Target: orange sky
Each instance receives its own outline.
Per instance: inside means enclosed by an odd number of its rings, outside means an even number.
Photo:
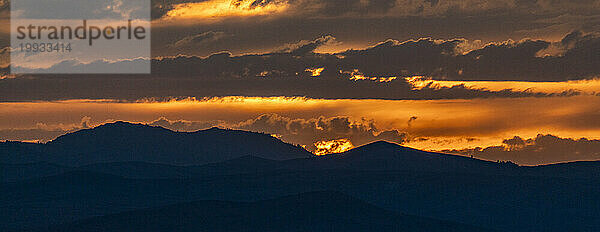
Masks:
[[[533,137],[539,134],[551,134],[563,137],[600,139],[600,96],[578,96],[573,97],[454,100],[424,100],[410,101],[388,100],[327,100],[296,98],[259,98],[237,97],[216,98],[201,100],[194,99],[166,102],[153,102],[119,103],[108,101],[92,101],[78,100],[50,102],[0,103],[0,129],[31,128],[56,128],[67,129],[77,127],[84,117],[90,117],[92,126],[108,121],[121,120],[137,122],[150,122],[162,117],[172,120],[181,120],[205,122],[220,122],[212,124],[223,126],[232,126],[265,114],[275,114],[292,119],[307,119],[325,117],[348,116],[356,123],[366,120],[372,120],[380,131],[394,129],[408,133],[411,140],[407,145],[417,148],[436,150],[495,145],[500,144],[502,140],[517,135],[524,137]]]
[[[411,81],[411,83],[417,87],[420,86],[424,86],[430,83],[441,86],[450,87],[460,84],[462,84],[468,87],[477,88],[485,88],[493,91],[497,91],[505,89],[511,89],[519,91],[530,90],[536,92],[556,93],[564,91],[573,90],[581,91],[581,92],[589,94],[597,94],[600,90],[600,79],[581,80],[561,82],[534,82],[512,81],[439,81],[421,77],[414,77],[406,79]]]
[[[74,100],[46,102],[0,102],[0,131],[32,129],[68,131],[81,128],[82,121],[95,125],[116,120],[149,123],[161,118],[196,123],[194,129],[204,126],[240,127],[256,121],[262,115],[273,115],[270,120],[310,123],[325,121],[332,124],[335,118],[345,118],[361,132],[348,132],[348,138],[339,133],[324,133],[311,139],[292,130],[287,134],[273,134],[286,141],[324,149],[341,151],[377,138],[378,134],[395,130],[407,134],[405,145],[428,150],[457,149],[501,144],[503,139],[519,136],[529,138],[544,133],[569,138],[600,139],[600,79],[562,82],[533,82],[501,80],[561,80],[593,77],[598,74],[592,65],[584,66],[580,76],[553,76],[539,68],[534,61],[547,55],[559,59],[572,50],[576,53],[565,62],[564,70],[579,74],[578,67],[567,69],[573,64],[583,63],[595,54],[579,57],[577,52],[594,50],[600,28],[594,22],[599,4],[586,4],[573,1],[539,2],[528,6],[509,1],[431,1],[431,5],[416,1],[407,1],[389,5],[382,1],[358,1],[343,7],[324,1],[297,1],[208,0],[185,3],[165,1],[153,23],[153,55],[162,56],[192,55],[206,58],[215,53],[231,52],[227,59],[247,61],[248,57],[240,58],[235,55],[262,53],[257,56],[264,60],[270,54],[308,45],[314,46],[310,53],[331,53],[354,49],[373,52],[377,46],[392,42],[380,49],[419,48],[396,46],[409,41],[418,41],[422,38],[430,38],[435,49],[441,49],[440,44],[455,39],[462,41],[455,48],[457,55],[477,50],[491,57],[496,53],[482,50],[487,45],[505,45],[507,54],[514,53],[534,65],[514,74],[502,71],[516,66],[509,62],[490,63],[491,69],[481,68],[481,75],[469,79],[486,79],[495,81],[434,81],[409,75],[432,75],[437,79],[463,77],[437,76],[434,68],[425,71],[417,64],[404,70],[381,71],[385,76],[372,76],[375,63],[349,62],[346,70],[352,80],[367,79],[380,82],[409,80],[415,89],[434,86],[447,87],[462,85],[471,88],[499,91],[507,89],[545,93],[578,92],[580,97],[500,98],[461,100],[333,100],[275,97],[230,97],[159,102],[143,101],[130,103],[107,100]],[[317,62],[305,67],[313,78],[328,75],[329,67]],[[29,91],[53,93],[63,91],[46,90],[41,86],[24,84],[21,89],[7,88],[8,95]],[[56,98],[42,98],[15,96],[14,99],[61,99],[95,97],[86,95],[70,95],[66,93]],[[7,67],[9,53],[0,53],[0,67]],[[14,76],[0,75],[0,79],[11,85]],[[403,49],[381,54],[392,60],[400,58],[392,55]],[[153,97],[152,93],[141,91],[129,99],[145,96]],[[7,24],[0,23],[0,34],[8,34]],[[164,85],[160,92],[179,85],[175,83]],[[165,91],[164,96],[179,96],[179,92]],[[561,44],[575,38],[582,44]],[[399,60],[389,66],[400,66],[409,60]],[[507,12],[497,18],[488,12]],[[512,56],[502,56],[499,61],[512,60]],[[412,58],[415,54],[408,52],[400,56]],[[186,96],[200,96],[189,94],[203,91],[192,89]],[[538,52],[530,54],[519,46]],[[98,97],[121,98],[108,94]],[[542,50],[536,43],[547,43]],[[440,57],[436,54],[422,62]],[[527,78],[527,74],[544,75]],[[325,92],[336,87],[327,85]],[[253,129],[261,130],[260,125],[253,125]],[[558,15],[573,15],[573,17],[555,17]],[[546,41],[530,41],[526,39],[541,39]],[[75,84],[69,90],[79,90]]]

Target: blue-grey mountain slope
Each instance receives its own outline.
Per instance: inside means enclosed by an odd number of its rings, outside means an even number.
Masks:
[[[274,160],[280,160],[309,157],[313,155],[300,147],[285,143],[278,139],[266,134],[235,130],[228,130],[215,128],[193,132],[176,132],[159,127],[121,122],[116,122],[102,125],[92,129],[87,129],[67,134],[45,144],[7,143],[0,144],[0,163],[20,163],[47,162],[70,166],[78,166],[97,163],[114,162],[125,162],[136,161],[177,165],[198,165],[228,160],[249,155]]]

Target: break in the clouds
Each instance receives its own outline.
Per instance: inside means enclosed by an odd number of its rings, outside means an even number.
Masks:
[[[172,120],[162,117],[149,123],[149,125],[158,126],[178,131],[194,131],[214,127],[231,128],[270,134],[283,140],[290,143],[304,145],[308,150],[313,151],[317,149],[316,144],[320,142],[345,139],[353,146],[360,146],[371,142],[383,140],[400,144],[405,143],[408,138],[407,133],[396,130],[383,130],[378,128],[374,120],[363,119],[358,121],[345,116],[309,118],[310,119],[284,117],[277,114],[266,114],[255,118],[236,123],[221,121],[204,121]]]
[[[478,158],[489,160],[503,160],[512,161],[524,165],[531,165],[555,163],[575,161],[587,161],[600,159],[600,140],[595,140],[583,138],[578,139],[566,138],[562,138],[551,135],[540,135],[534,138],[524,139],[518,136],[504,140],[502,145],[483,148],[480,147],[472,149],[454,150],[446,150],[445,152],[455,153],[472,156]]]
[[[378,129],[373,120],[365,120],[355,121],[348,117],[341,116],[329,118],[323,117],[307,119],[293,119],[273,114],[269,114],[239,123],[236,128],[253,131],[258,131],[276,135],[284,140],[299,144],[307,145],[307,149],[314,151],[316,142],[346,139],[356,146],[363,145],[375,141],[383,140],[401,144],[405,142],[408,136],[407,133],[396,130],[382,130]]]

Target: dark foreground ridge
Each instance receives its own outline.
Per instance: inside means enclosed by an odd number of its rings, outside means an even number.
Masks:
[[[139,232],[172,231],[269,231],[277,232],[282,231],[393,231],[427,231],[431,232],[464,231],[489,231],[476,227],[433,219],[402,214],[379,208],[357,199],[338,192],[324,191],[305,193],[268,200],[252,202],[200,201],[171,205],[163,207],[131,211],[92,218],[71,223],[42,229],[41,231],[77,231],[81,232],[120,231]]]
[[[113,162],[125,162],[136,161],[177,165],[197,165],[223,161],[249,155],[275,160],[280,160],[311,157],[311,153],[300,147],[285,143],[267,134],[215,128],[193,132],[175,132],[164,128],[124,122],[116,122],[102,125],[92,129],[86,129],[64,135],[46,144],[8,143],[0,143],[0,163],[17,163],[48,162],[70,166],[78,166],[96,163]]]
[[[11,142],[0,143],[0,190],[0,231],[44,230],[71,231],[291,231],[297,229],[307,231],[436,231],[442,224],[446,231],[473,231],[484,228],[500,231],[600,231],[600,162],[579,162],[530,167],[481,160],[460,156],[421,151],[385,142],[375,142],[343,153],[316,157],[301,148],[284,143],[268,135],[232,130],[213,129],[189,133],[176,132],[156,127],[121,122],[68,134],[46,144],[35,144]]]

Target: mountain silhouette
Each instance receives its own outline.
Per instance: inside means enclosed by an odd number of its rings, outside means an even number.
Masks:
[[[500,163],[487,161],[455,155],[423,151],[398,145],[398,144],[382,141],[378,141],[342,153],[291,161],[287,163],[309,169],[341,169],[364,170],[380,171],[387,170],[422,171],[451,172],[487,172],[516,167],[516,165],[508,165]]]
[[[372,171],[402,171],[448,173],[457,173],[519,175],[557,177],[590,178],[600,178],[600,162],[579,162],[534,166],[520,166],[510,163],[501,163],[481,160],[462,156],[423,151],[402,146],[392,143],[380,141],[365,145],[342,153],[284,160],[275,160],[249,155],[234,158],[229,160],[199,165],[177,165],[153,162],[135,161],[93,163],[81,166],[72,167],[51,163],[46,161],[26,164],[0,164],[1,181],[6,182],[23,180],[74,171],[88,171],[121,176],[129,178],[163,179],[182,178],[195,178],[212,176],[291,171],[314,171],[337,170]],[[296,149],[294,145],[289,148]]]
[[[444,221],[503,231],[599,231],[600,224],[600,162],[580,162],[535,166],[520,166],[510,163],[485,161],[461,156],[422,151],[386,142],[375,142],[341,153],[315,157],[301,148],[284,143],[268,135],[241,131],[213,129],[189,133],[183,133],[138,124],[114,123],[69,134],[46,144],[11,142],[0,143],[0,178],[0,231],[17,231],[55,225],[54,229],[77,228],[84,230],[95,223],[109,226],[112,231],[145,228],[141,221],[159,228],[174,226],[181,222],[183,227],[196,229],[203,225],[243,230],[239,222],[253,228],[251,222],[281,231],[283,225],[274,220],[263,222],[253,216],[276,217],[270,211],[285,216],[290,225],[298,225],[299,221],[319,216],[321,210],[335,216],[328,225],[344,227],[337,222],[349,219],[359,228],[367,227],[385,231],[398,224],[383,223],[380,219],[404,222],[408,214],[420,218],[433,218],[432,225]],[[326,201],[332,204],[290,200],[284,196],[301,195],[307,192],[337,192]],[[373,223],[361,221],[361,214],[339,205],[347,205],[383,215],[379,218],[364,214]],[[194,225],[198,218],[212,218],[198,209],[205,207],[221,217]],[[231,208],[242,209],[248,214],[236,214],[236,218],[228,217]],[[294,218],[285,213],[293,213],[295,208],[306,213]],[[330,198],[349,199],[338,192],[360,200],[335,201]],[[149,222],[147,217],[167,218]],[[327,208],[315,210],[320,204]]]
[[[112,174],[102,174],[86,171],[73,171],[52,176],[1,184],[0,205],[0,231],[20,230],[55,224],[68,224],[76,220],[83,220],[98,216],[109,215],[137,209],[152,208],[188,202],[209,200],[230,201],[253,201],[277,198],[282,196],[315,191],[339,191],[350,195],[386,210],[505,231],[597,231],[600,227],[600,207],[597,203],[600,199],[599,178],[559,177],[473,173],[449,173],[405,171],[310,170],[306,171],[286,170],[228,175],[186,177],[166,179],[128,178]]]
[[[249,155],[234,158],[229,160],[205,164],[180,166],[154,160],[150,162],[139,161],[107,162],[93,163],[76,167],[61,166],[46,161],[37,163],[13,165],[9,164],[0,164],[3,169],[2,181],[16,181],[39,177],[54,175],[71,171],[87,171],[110,174],[132,178],[157,178],[161,179],[176,178],[193,178],[222,175],[230,175],[250,173],[260,173],[288,171],[344,170],[367,171],[407,171],[430,172],[493,173],[505,172],[514,173],[519,172],[518,166],[475,159],[461,156],[422,151],[387,142],[374,142],[343,153],[282,160],[275,160]],[[534,173],[538,170],[531,169],[527,172]],[[554,173],[549,171],[544,174]],[[297,147],[289,146],[293,149]]]
[[[301,147],[288,144],[266,134],[235,130],[228,130],[215,128],[193,132],[175,132],[164,128],[124,122],[116,122],[102,125],[92,129],[86,129],[64,135],[46,144],[34,144],[16,143],[2,144],[6,149],[2,151],[0,163],[29,163],[42,161],[71,166],[78,166],[96,163],[137,161],[177,165],[197,165],[223,161],[245,156],[253,156],[276,160],[311,157],[313,155]]]
[[[433,232],[438,231],[492,231],[472,226],[433,219],[408,215],[385,210],[339,192],[322,191],[305,193],[269,200],[250,202],[205,201],[190,202],[155,208],[130,211],[83,220],[68,224],[44,228],[39,231],[78,231],[82,232],[103,231],[128,231],[132,232],[179,231],[286,231],[421,231]]]

